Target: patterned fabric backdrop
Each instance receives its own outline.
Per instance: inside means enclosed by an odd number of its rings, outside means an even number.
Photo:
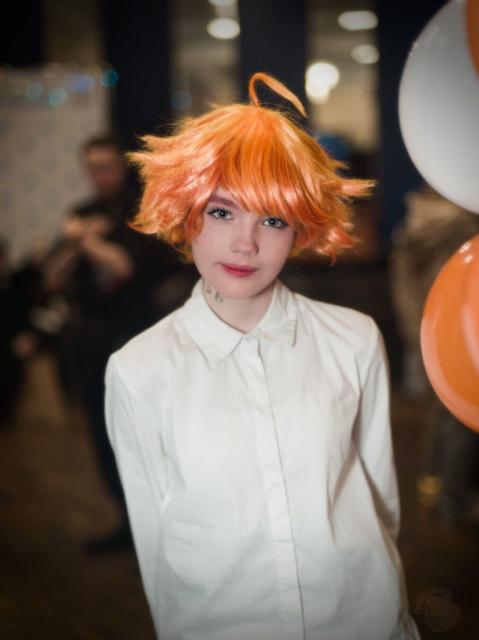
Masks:
[[[88,186],[79,161],[79,147],[89,136],[101,133],[108,127],[108,95],[117,79],[114,70],[97,67],[87,69],[56,64],[33,70],[0,68],[0,143],[2,151],[0,155],[0,235],[8,241],[11,262],[16,265],[22,261],[37,242],[51,243],[58,233],[62,221],[71,205],[88,194]]]

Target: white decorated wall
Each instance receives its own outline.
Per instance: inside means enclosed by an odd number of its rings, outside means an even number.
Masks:
[[[8,240],[11,260],[14,265],[18,264],[38,241],[51,243],[58,233],[62,220],[73,203],[89,194],[89,189],[79,161],[79,148],[86,139],[109,128],[108,105],[115,78],[113,73],[98,66],[85,67],[52,64],[40,69],[18,69],[0,68],[0,235]]]

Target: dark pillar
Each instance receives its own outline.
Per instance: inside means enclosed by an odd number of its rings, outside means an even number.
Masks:
[[[387,244],[394,228],[401,220],[404,214],[403,196],[407,191],[417,187],[423,180],[409,157],[402,138],[399,124],[398,101],[400,79],[411,46],[430,19],[444,5],[436,0],[405,0],[401,2],[390,2],[386,0],[378,0],[376,9],[378,16],[378,45],[380,53],[379,71],[380,143],[378,159],[379,194],[382,214],[379,229],[382,240]]]
[[[168,20],[168,0],[104,0],[103,25],[107,60],[119,75],[112,102],[112,122],[123,138],[128,147],[137,147],[136,136],[146,133],[163,134],[171,117],[170,102]]]
[[[246,98],[248,80],[252,73],[259,71],[266,71],[280,80],[306,104],[304,81],[306,59],[306,15],[305,0],[239,0],[239,13],[241,30],[240,39],[241,90]]]
[[[0,64],[7,64],[13,67],[33,67],[41,65],[44,61],[42,34],[42,22],[41,3],[37,0],[22,0],[14,2],[8,2],[2,13],[0,36]]]

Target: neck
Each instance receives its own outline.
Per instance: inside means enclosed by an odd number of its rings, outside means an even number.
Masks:
[[[219,296],[214,288],[203,280],[202,285],[202,291],[205,299],[210,307],[220,319],[243,333],[247,333],[253,330],[257,325],[266,312],[271,301],[274,289],[274,281],[258,294],[251,298],[240,299],[226,298]]]

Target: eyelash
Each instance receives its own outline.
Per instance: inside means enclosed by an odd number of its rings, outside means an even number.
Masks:
[[[227,219],[223,217],[216,217],[214,214],[218,212],[223,212],[231,215],[231,212],[223,208],[215,208],[208,211],[207,210],[207,214],[214,218],[218,220],[223,220]],[[287,227],[288,225],[287,223],[279,218],[269,217],[265,220],[273,220],[282,224],[280,226],[266,225],[268,227],[275,228],[273,229],[281,230]]]

